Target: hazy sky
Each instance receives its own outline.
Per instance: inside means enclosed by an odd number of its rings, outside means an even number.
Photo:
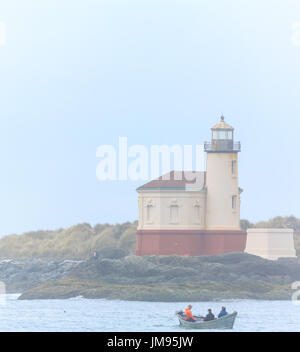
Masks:
[[[242,152],[240,156],[240,185],[243,189],[241,216],[253,221],[280,215],[300,215],[300,162],[300,36],[298,32],[300,17],[300,0],[251,0],[206,0],[134,0],[79,0],[0,0],[0,21],[6,27],[6,45],[0,47],[0,144],[1,162],[0,185],[0,235],[40,229],[53,229],[83,222],[95,223],[120,222],[137,219],[137,196],[134,189],[144,181],[100,182],[96,177],[96,148],[104,143],[117,145],[119,136],[128,136],[128,144],[188,144],[197,145],[210,138],[210,127],[216,123],[223,112],[228,122],[236,128],[236,138],[242,142]]]

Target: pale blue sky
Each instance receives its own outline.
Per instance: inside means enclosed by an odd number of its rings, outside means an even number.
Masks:
[[[103,144],[117,144],[118,136],[127,136],[130,144],[199,144],[210,138],[210,127],[217,122],[222,112],[236,130],[236,136],[242,143],[243,151],[240,155],[240,185],[244,190],[242,201],[242,217],[254,221],[278,215],[300,215],[300,159],[300,46],[291,45],[292,25],[300,20],[300,2],[288,0],[222,0],[169,0],[69,0],[0,0],[0,21],[6,23],[7,45],[0,48],[0,144],[1,162],[0,185],[0,236],[32,230],[65,227],[81,222],[98,223],[133,220],[137,219],[137,197],[134,189],[143,182],[99,182],[96,177],[96,148]]]

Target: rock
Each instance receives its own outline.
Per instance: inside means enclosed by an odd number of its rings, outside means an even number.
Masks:
[[[0,262],[0,280],[5,283],[7,292],[21,292],[24,290],[44,282],[58,280],[69,275],[72,269],[78,266],[80,262],[66,263],[63,261],[57,263],[53,261],[52,262],[34,259],[30,260],[6,260]]]
[[[115,259],[119,259],[123,258],[128,255],[128,251],[124,250],[126,249],[111,247],[107,247],[109,248],[105,248],[98,252],[99,259],[100,258]]]
[[[198,274],[197,271],[191,268],[185,268],[175,267],[177,268],[172,268],[164,272],[164,277],[166,281],[168,281],[172,279],[176,280],[178,283],[179,279],[182,281],[181,279],[186,278],[188,278],[189,281],[192,281],[197,275]]]
[[[97,267],[100,273],[104,275],[112,275],[115,273],[121,273],[122,269],[122,264],[120,260],[104,259],[103,259],[98,262]]]
[[[197,286],[197,290],[201,289],[201,296],[195,290],[194,297],[221,297],[225,298],[270,297],[287,296],[287,288],[292,282],[300,280],[300,261],[285,259],[274,261],[264,259],[244,253],[232,253],[216,256],[189,257],[171,256],[127,256],[125,251],[114,248],[99,253],[98,257],[82,261],[64,260],[56,260],[50,261],[33,259],[0,261],[0,280],[6,284],[7,292],[28,292],[37,287],[39,287],[42,296],[45,288],[50,296],[54,297],[56,293],[51,293],[54,289],[51,283],[63,282],[69,280],[66,288],[60,283],[61,295],[68,297],[83,292],[87,296],[118,297],[117,290],[107,291],[109,287],[123,286],[119,297],[146,297],[153,299],[155,293],[162,292],[158,297],[164,297],[168,289],[173,299],[180,297],[193,297],[179,289]],[[91,287],[87,290],[78,282],[88,282]],[[131,293],[126,295],[125,286]],[[148,294],[145,293],[148,288],[152,292]],[[213,290],[213,295],[209,290],[209,286]],[[178,288],[172,292],[173,286]]]

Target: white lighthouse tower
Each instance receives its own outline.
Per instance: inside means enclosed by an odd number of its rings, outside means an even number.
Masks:
[[[212,139],[210,143],[205,143],[205,151],[207,152],[206,179],[207,194],[206,215],[206,226],[207,230],[236,230],[240,230],[240,191],[238,181],[238,154],[241,149],[240,142],[234,143],[234,128],[227,124],[222,116],[220,122],[212,128]]]

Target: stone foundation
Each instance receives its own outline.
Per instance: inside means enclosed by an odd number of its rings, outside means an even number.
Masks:
[[[181,255],[190,256],[211,255],[215,255],[233,252],[244,252],[246,244],[247,232],[240,230],[186,230],[137,230],[137,242],[136,255]]]

